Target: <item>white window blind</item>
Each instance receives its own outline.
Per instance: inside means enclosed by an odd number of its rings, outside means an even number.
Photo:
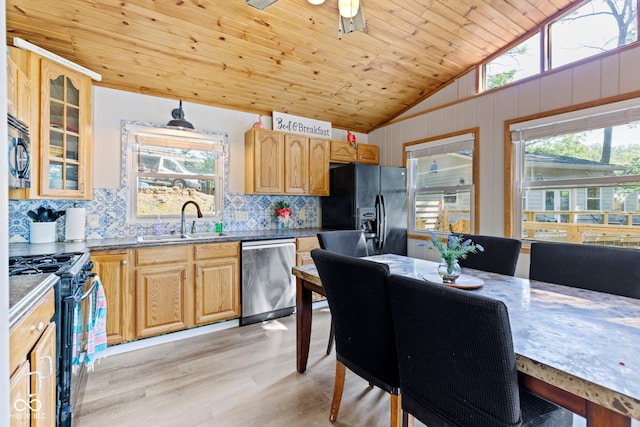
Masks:
[[[422,143],[409,146],[406,147],[407,155],[407,159],[413,159],[449,153],[453,153],[468,150],[472,150],[474,147],[474,136],[473,132],[468,134],[457,135],[448,138],[440,139],[436,141]]]
[[[571,112],[513,124],[510,125],[511,139],[513,143],[517,143],[541,138],[578,132],[620,125],[640,120],[640,99],[634,99]]]

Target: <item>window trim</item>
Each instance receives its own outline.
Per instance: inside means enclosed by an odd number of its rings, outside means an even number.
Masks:
[[[517,234],[521,227],[515,223],[521,218],[522,210],[522,183],[518,174],[519,168],[523,167],[524,156],[520,154],[524,149],[523,144],[517,145],[512,141],[513,127],[536,121],[540,123],[547,122],[551,123],[558,117],[565,115],[578,116],[587,116],[590,111],[602,111],[607,109],[614,110],[622,103],[636,102],[640,106],[640,91],[635,91],[630,93],[570,106],[513,119],[505,120],[504,125],[504,230],[505,237],[520,238]],[[596,178],[590,181],[586,187],[596,184],[611,182],[637,182],[631,177],[620,176],[608,178]],[[547,181],[538,185],[541,187],[557,185],[560,183],[553,181]],[[562,186],[575,184],[569,180],[562,180]],[[519,202],[518,207],[514,205],[516,198]],[[519,194],[515,194],[518,188]],[[535,183],[530,186],[537,186]]]
[[[479,207],[480,193],[480,173],[479,169],[480,161],[480,127],[476,127],[413,141],[407,142],[403,144],[403,166],[407,167],[408,174],[410,173],[408,163],[410,147],[418,145],[433,143],[438,143],[438,145],[449,143],[453,143],[466,135],[473,135],[473,152],[472,168],[473,184],[461,188],[473,187],[471,192],[473,215],[472,213],[471,233],[475,234],[479,233],[480,211]],[[408,228],[408,238],[423,240],[430,240],[430,233],[415,233],[410,225]],[[407,176],[408,180],[409,198],[408,202],[409,210],[408,215],[413,216],[412,210],[415,211],[413,205],[413,196],[414,192],[410,181],[411,177]]]

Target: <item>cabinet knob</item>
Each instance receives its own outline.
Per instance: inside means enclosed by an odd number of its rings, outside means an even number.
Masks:
[[[40,332],[44,330],[44,324],[43,322],[39,322],[37,326],[36,325],[32,325],[30,329],[32,331],[30,332],[35,332],[36,330]]]
[[[121,265],[127,265],[127,260],[122,260],[121,263]]]

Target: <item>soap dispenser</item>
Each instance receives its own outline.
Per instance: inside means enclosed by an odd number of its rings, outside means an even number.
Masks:
[[[153,235],[159,235],[163,234],[164,228],[164,227],[159,216],[158,215],[156,223],[153,225],[152,230]]]

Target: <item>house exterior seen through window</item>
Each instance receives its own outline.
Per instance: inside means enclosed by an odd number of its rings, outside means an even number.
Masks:
[[[474,156],[475,136],[472,132],[450,137],[422,142],[405,144],[409,184],[411,220],[410,233],[417,235],[432,232],[448,232],[471,233],[474,215]]]
[[[518,185],[514,188],[514,209],[521,208],[515,217],[520,218],[515,236],[527,240],[539,240],[640,247],[640,100],[631,100],[617,104],[511,125],[511,138],[516,147],[514,159]]]

